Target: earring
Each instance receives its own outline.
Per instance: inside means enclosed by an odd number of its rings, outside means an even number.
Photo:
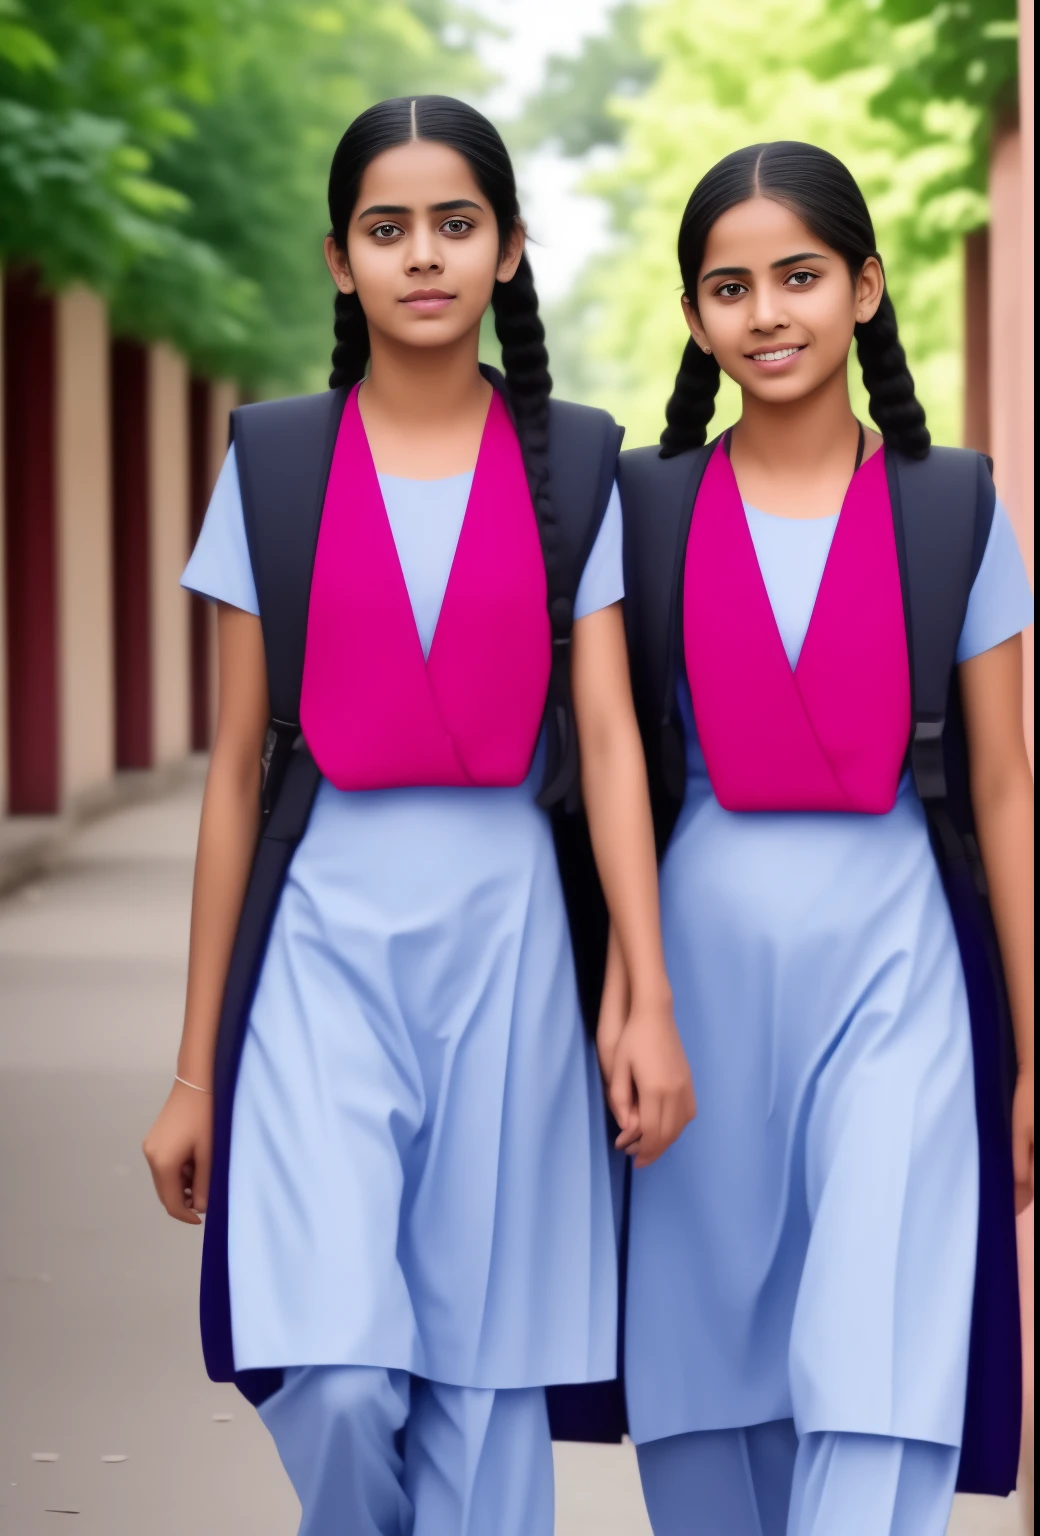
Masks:
[[[703,350],[707,355],[711,355],[711,348],[707,346],[704,346]]]

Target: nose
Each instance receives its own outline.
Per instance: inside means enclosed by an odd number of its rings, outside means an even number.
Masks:
[[[789,320],[783,300],[783,295],[770,284],[755,287],[748,321],[750,330],[756,333],[769,335],[778,330],[788,328]]]
[[[419,226],[414,231],[406,251],[406,270],[411,276],[443,270],[443,258],[433,231]]]

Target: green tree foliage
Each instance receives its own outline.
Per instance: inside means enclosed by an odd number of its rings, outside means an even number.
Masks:
[[[639,94],[651,83],[658,65],[641,47],[641,7],[629,0],[613,9],[607,31],[590,37],[576,56],[552,55],[547,61],[543,86],[527,103],[523,117],[510,136],[518,150],[546,143],[554,143],[566,156],[581,156],[598,145],[618,143],[623,124],[610,105],[615,98]]]
[[[1016,104],[1018,37],[1017,0],[862,0],[852,13],[855,24],[855,45],[860,55],[885,49],[893,30],[902,35],[901,55],[871,105],[874,112],[899,124],[914,143],[934,141],[933,103],[959,103],[971,112],[975,123],[971,158],[964,168],[964,182],[979,193],[986,190],[990,139],[995,116]],[[848,51],[819,60],[823,71],[839,75],[848,65]],[[849,0],[830,0],[833,12],[849,16]]]
[[[1007,12],[1015,0],[971,0],[970,5],[922,0],[806,0],[794,9],[784,0],[720,8],[713,0],[659,0],[638,12],[638,43],[653,75],[641,96],[618,95],[585,111],[585,139],[579,126],[551,130],[560,143],[590,143],[596,115],[608,115],[619,150],[612,166],[589,174],[587,186],[609,200],[615,236],[610,253],[593,261],[552,328],[554,370],[568,390],[613,408],[628,425],[628,443],[655,441],[687,333],[679,311],[680,282],[674,246],[682,210],[695,182],[721,156],[745,144],[780,138],[804,139],[828,147],[848,164],[868,197],[918,392],[939,440],[958,441],[962,382],[962,283],[960,235],[985,221],[984,165],[990,115],[1015,63]],[[724,380],[716,424],[734,419],[740,401]],[[854,363],[851,373],[857,410],[867,410]]]
[[[114,325],[127,333],[173,340],[200,369],[233,376],[254,387],[295,382],[306,369],[321,369],[328,349],[329,289],[320,254],[325,186],[331,150],[347,122],[374,99],[411,90],[472,88],[479,80],[462,23],[454,47],[443,40],[452,12],[448,0],[312,0],[24,0],[0,0],[0,256],[37,263],[51,284],[85,280],[110,297]]]

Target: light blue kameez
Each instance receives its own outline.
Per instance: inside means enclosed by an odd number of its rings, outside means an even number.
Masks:
[[[625,1359],[629,1415],[658,1536],[726,1530],[729,1536],[836,1532],[836,1510],[856,1511],[864,1532],[930,1536],[921,1501],[942,1512],[952,1498],[963,1416],[977,1223],[977,1158],[970,1026],[959,954],[921,804],[908,777],[888,815],[726,812],[711,792],[685,677],[678,695],[688,748],[685,800],[661,868],[662,927],[675,1008],[698,1094],[699,1116],[671,1150],[633,1178]],[[798,659],[838,518],[786,520],[747,507],[748,523],[788,660]],[[999,504],[957,652],[962,662],[1032,623],[1032,598],[1013,531]],[[714,1506],[747,1511],[712,1524]],[[689,1497],[698,1500],[704,1524],[691,1518]]]
[[[548,817],[535,803],[543,767],[540,747],[527,779],[518,788],[416,788],[344,793],[323,781],[281,897],[249,1022],[235,1096],[229,1181],[229,1268],[236,1368],[293,1367],[282,1391],[263,1411],[286,1458],[329,1394],[395,1404],[414,1377],[436,1384],[440,1410],[426,1404],[416,1428],[442,1415],[484,1424],[482,1446],[498,1445],[482,1498],[506,1476],[509,1440],[519,1434],[516,1403],[526,1403],[527,1437],[545,1441],[516,1532],[543,1530],[545,1467],[552,1484],[543,1385],[611,1378],[616,1368],[616,1249],[603,1101],[595,1055],[581,1023],[567,919]],[[379,477],[424,653],[429,653],[465,511],[472,475],[429,482]],[[257,614],[233,448],[182,582],[193,591]],[[576,620],[622,598],[620,509],[615,489],[576,597]],[[321,1463],[305,1476],[308,1497],[339,1507],[344,1529],[389,1530]],[[370,1465],[365,1488],[383,1474]]]

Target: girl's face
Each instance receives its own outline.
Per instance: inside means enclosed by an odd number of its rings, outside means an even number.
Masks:
[[[340,291],[357,293],[370,328],[403,345],[428,348],[448,345],[477,328],[490,301],[495,280],[507,281],[514,275],[524,249],[524,232],[518,222],[502,250],[495,215],[464,156],[441,143],[419,140],[382,152],[365,169],[343,252],[330,235],[325,242],[326,259]]]
[[[748,394],[767,403],[784,404],[803,398],[846,369],[855,326],[872,318],[882,298],[884,283],[880,262],[871,257],[853,283],[845,258],[825,244],[787,207],[767,197],[754,197],[729,209],[710,229],[695,293],[684,294],[682,304],[689,328],[697,344],[714,354],[721,368]]]

